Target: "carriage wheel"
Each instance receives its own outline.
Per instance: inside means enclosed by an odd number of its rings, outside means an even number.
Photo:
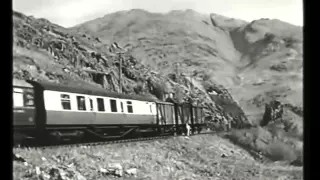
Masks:
[[[161,135],[164,134],[165,130],[165,127],[161,127],[160,129],[160,133]]]
[[[195,128],[191,128],[190,131],[190,135],[194,135],[195,133]]]
[[[197,133],[200,134],[202,129],[201,127],[197,127]]]
[[[179,134],[182,135],[185,133],[185,128],[181,127],[179,127]]]

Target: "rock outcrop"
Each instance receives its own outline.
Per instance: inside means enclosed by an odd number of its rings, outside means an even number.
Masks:
[[[265,105],[265,110],[263,118],[259,124],[263,127],[273,123],[273,124],[274,125],[270,127],[275,127],[276,124],[278,124],[280,128],[284,130],[284,132],[287,132],[301,140],[303,139],[303,127],[302,110],[300,111],[298,110],[302,108],[299,108],[289,104],[284,104],[279,101],[274,100],[270,102]]]
[[[271,102],[265,105],[265,112],[263,116],[263,118],[260,124],[261,126],[265,126],[269,124],[271,122],[277,121],[278,120],[282,121],[283,111],[283,105],[278,101],[271,101]]]

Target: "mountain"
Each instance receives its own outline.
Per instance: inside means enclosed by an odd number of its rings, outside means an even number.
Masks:
[[[80,35],[98,36],[102,43],[95,45],[100,48],[108,48],[112,42],[116,42],[122,47],[126,49],[141,63],[165,76],[169,75],[177,71],[193,77],[201,82],[214,82],[227,88],[252,121],[260,120],[264,110],[264,104],[272,100],[277,100],[285,104],[300,108],[302,107],[302,89],[303,53],[302,49],[303,39],[302,27],[297,26],[275,19],[261,19],[250,22],[226,17],[215,14],[202,14],[189,9],[172,11],[164,14],[149,12],[139,9],[115,12],[67,29]]]
[[[245,126],[250,124],[243,111],[233,99],[229,92],[223,85],[209,80],[204,81],[200,78],[193,78],[192,80],[182,73],[175,74],[171,69],[165,73],[163,72],[165,67],[161,66],[157,68],[151,64],[147,64],[147,59],[140,56],[145,49],[135,49],[127,47],[122,50],[112,45],[113,41],[106,41],[107,36],[101,36],[97,34],[88,32],[83,32],[73,29],[67,29],[52,23],[45,19],[28,16],[18,12],[13,12],[13,77],[17,79],[31,79],[37,81],[48,81],[53,83],[57,83],[87,87],[105,88],[108,91],[120,91],[126,94],[138,94],[164,100],[164,96],[169,93],[176,93],[175,100],[177,101],[184,102],[191,99],[192,103],[206,106],[207,121],[214,120],[213,116],[221,120],[224,118],[224,113],[229,113],[235,122],[241,127]],[[121,87],[119,85],[119,62],[120,58],[122,62]],[[115,40],[121,47],[125,40],[119,41]],[[151,18],[143,15],[135,15],[143,18]],[[153,48],[157,48],[155,38],[154,43]],[[191,49],[197,45],[193,41]],[[202,66],[205,71],[205,64],[198,64]],[[177,57],[173,54],[167,56]],[[215,94],[209,93],[214,91],[217,92]],[[202,48],[210,47],[208,45]]]

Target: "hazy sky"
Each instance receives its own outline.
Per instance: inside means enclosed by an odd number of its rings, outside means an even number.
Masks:
[[[250,21],[262,18],[278,19],[297,25],[303,25],[303,0],[13,0],[13,10],[21,12],[27,15],[32,15],[38,18],[45,18],[56,24],[66,27],[70,27],[83,22],[103,16],[106,14],[121,10],[140,9],[144,9],[150,12],[167,12],[173,10],[179,10],[192,9],[201,13],[214,13],[226,16]]]

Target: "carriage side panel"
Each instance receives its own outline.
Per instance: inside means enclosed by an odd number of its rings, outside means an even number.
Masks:
[[[172,125],[176,123],[174,112],[175,112],[174,105],[170,103],[157,103],[157,114],[158,124],[161,125]]]

